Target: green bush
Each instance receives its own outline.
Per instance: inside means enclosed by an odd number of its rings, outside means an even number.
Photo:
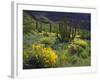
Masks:
[[[67,57],[66,53],[61,53],[60,57],[59,55],[61,64],[65,65],[65,62],[67,65],[68,61],[68,55]]]
[[[82,52],[83,48],[80,46],[72,43],[68,45],[68,50],[70,54],[80,54]]]
[[[68,49],[69,53],[74,54],[76,54],[78,50],[77,47],[78,46],[74,44],[70,44],[68,47]]]
[[[90,39],[91,36],[91,32],[87,30],[81,30],[80,33],[80,37],[83,39]]]
[[[25,49],[23,51],[23,64],[28,64],[29,60],[30,52],[31,54],[31,49],[29,48]]]
[[[79,59],[79,57],[75,55],[71,57],[70,60],[71,64],[74,65],[78,63]]]
[[[84,59],[88,58],[88,53],[86,53],[85,51],[81,53],[80,56]]]
[[[48,45],[52,45],[54,42],[52,38],[50,37],[44,37],[42,38],[41,38],[40,42],[43,44]]]
[[[43,32],[43,36],[48,37],[49,37],[49,33],[47,32]]]
[[[90,48],[89,47],[85,47],[87,48],[83,50],[79,55],[81,58],[86,59],[91,55]]]
[[[85,48],[89,45],[88,44],[85,40],[79,39],[74,39],[73,43],[82,47]]]

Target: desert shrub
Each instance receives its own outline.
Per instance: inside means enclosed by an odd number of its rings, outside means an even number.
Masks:
[[[45,67],[44,68],[57,66],[56,65],[58,57],[55,51],[53,50],[49,47],[47,47],[47,48],[42,45],[43,44],[37,44],[39,45],[34,45],[32,46],[32,50],[31,50],[29,54],[28,52],[28,57],[26,56],[27,54],[26,52],[25,55],[26,57],[23,58],[28,59],[28,64],[30,64],[35,68],[41,68]]]
[[[31,49],[29,48],[25,49],[23,51],[23,64],[28,64],[30,54],[28,53],[31,53]]]
[[[86,59],[91,55],[90,47],[86,47],[79,55],[81,58]]]
[[[87,52],[85,51],[84,51],[79,55],[84,59],[85,59],[89,57]]]
[[[69,53],[73,54],[77,53],[77,49],[76,45],[72,44],[71,43],[68,47]]]
[[[88,46],[88,44],[85,40],[79,39],[74,39],[73,43],[80,46],[84,48]]]
[[[43,36],[48,37],[49,37],[49,33],[47,32],[43,32]]]
[[[61,60],[63,61],[67,59],[66,54],[63,53],[61,56]]]
[[[80,54],[82,52],[83,48],[80,46],[72,43],[68,45],[68,50],[70,54]]]
[[[40,41],[42,44],[49,45],[50,46],[54,44],[54,38],[50,37],[44,37],[43,38],[42,37]]]
[[[82,36],[78,33],[76,33],[75,38],[80,38]]]
[[[79,60],[79,57],[75,55],[70,58],[70,63],[73,65],[77,64]]]
[[[90,31],[86,30],[81,30],[80,33],[80,37],[83,39],[90,39],[91,33]]]
[[[52,32],[51,31],[50,36],[51,36],[55,37],[57,34]]]
[[[60,57],[59,55],[60,59],[60,63],[63,65],[65,65],[66,62],[67,64],[68,60],[66,53],[61,53]]]

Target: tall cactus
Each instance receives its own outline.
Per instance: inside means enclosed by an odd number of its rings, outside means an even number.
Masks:
[[[36,20],[36,29],[38,29],[38,22]]]
[[[60,40],[63,41],[67,41],[70,34],[68,30],[68,24],[67,20],[64,20],[59,23],[59,28]]]
[[[69,20],[65,19],[59,23],[59,32],[60,36],[57,37],[62,41],[70,41],[74,39],[76,34],[76,29],[75,25],[72,24]]]
[[[50,24],[50,33],[52,30],[52,24]]]

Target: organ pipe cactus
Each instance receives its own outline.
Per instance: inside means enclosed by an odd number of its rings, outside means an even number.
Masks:
[[[60,22],[59,25],[59,32],[60,36],[56,36],[62,41],[69,41],[75,37],[76,28],[73,29],[71,23],[69,21],[65,20],[64,20]]]

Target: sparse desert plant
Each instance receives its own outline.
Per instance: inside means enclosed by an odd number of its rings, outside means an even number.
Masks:
[[[62,65],[66,65],[64,64],[68,62],[68,59],[65,53],[61,53],[60,57],[60,61]]]
[[[47,32],[43,32],[43,36],[48,37],[49,37],[49,33]]]
[[[53,32],[52,32],[51,31],[50,36],[54,37],[58,34]]]
[[[41,38],[40,42],[43,44],[51,46],[54,42],[54,39],[51,37],[45,37]]]
[[[70,61],[72,64],[73,65],[77,64],[78,60],[79,62],[79,57],[75,55],[71,57],[70,60]]]
[[[77,39],[74,39],[73,43],[82,47],[85,48],[89,45],[88,44],[85,40],[79,39],[75,38]]]
[[[79,55],[83,50],[84,49],[80,46],[73,43],[72,43],[68,45],[68,50],[70,54],[75,54]]]
[[[87,52],[85,50],[79,55],[84,59],[85,59],[89,57]]]
[[[82,39],[86,39],[90,40],[91,32],[87,30],[81,30],[80,32],[80,36]]]
[[[31,53],[31,49],[29,48],[25,49],[23,51],[23,64],[28,64],[30,54],[28,53]]]
[[[69,44],[68,49],[69,53],[72,54],[77,54],[78,52],[78,46],[74,44]]]

